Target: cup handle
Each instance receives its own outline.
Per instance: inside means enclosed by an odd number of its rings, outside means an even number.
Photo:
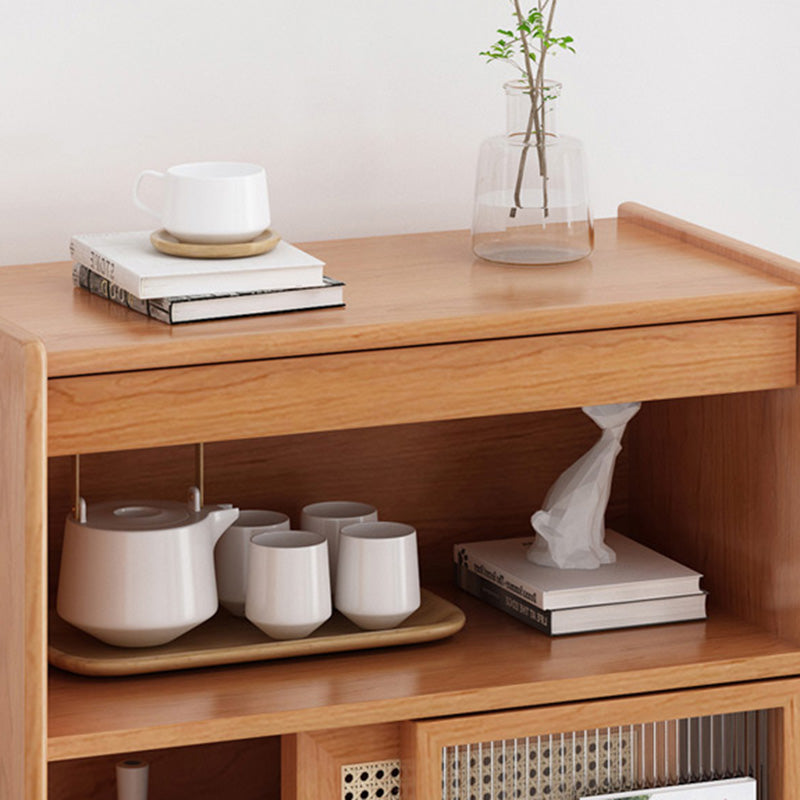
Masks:
[[[150,214],[160,220],[162,214],[147,206],[138,196],[140,184],[143,179],[148,176],[159,179],[163,179],[167,176],[163,173],[152,170],[144,170],[137,178],[134,186],[133,195],[133,199],[136,206],[142,210]]]

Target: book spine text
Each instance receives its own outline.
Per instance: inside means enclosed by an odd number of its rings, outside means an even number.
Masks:
[[[552,625],[551,612],[540,609],[476,573],[462,566],[456,565],[456,584],[470,594],[526,624],[548,635],[552,635]]]
[[[73,285],[86,290],[95,295],[109,300],[117,304],[168,324],[172,323],[171,315],[169,307],[163,309],[154,303],[139,298],[114,283],[107,277],[95,273],[83,264],[75,263],[73,267]]]
[[[541,609],[543,604],[543,592],[528,584],[524,584],[512,578],[497,567],[471,554],[466,547],[459,547],[455,558],[458,565],[462,565],[470,571],[484,578],[489,582],[517,596],[524,601],[533,604]]]

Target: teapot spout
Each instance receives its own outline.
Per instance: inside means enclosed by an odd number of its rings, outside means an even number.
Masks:
[[[223,534],[231,525],[235,523],[239,515],[239,509],[230,505],[219,505],[208,508],[209,529],[212,548]]]

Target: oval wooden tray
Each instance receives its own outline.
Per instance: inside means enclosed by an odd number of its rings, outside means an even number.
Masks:
[[[460,608],[422,588],[420,608],[397,628],[379,631],[363,631],[336,611],[330,619],[307,638],[281,641],[269,638],[245,619],[236,617],[222,609],[210,620],[168,644],[151,648],[119,648],[105,644],[61,620],[54,611],[50,612],[48,657],[51,664],[67,671],[90,676],[121,676],[256,661],[424,642],[444,638],[457,632],[464,625],[465,617]]]

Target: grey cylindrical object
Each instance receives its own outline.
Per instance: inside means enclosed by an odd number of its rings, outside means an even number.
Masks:
[[[147,762],[133,759],[127,759],[117,763],[116,768],[117,792],[117,800],[147,800],[149,766]]]

